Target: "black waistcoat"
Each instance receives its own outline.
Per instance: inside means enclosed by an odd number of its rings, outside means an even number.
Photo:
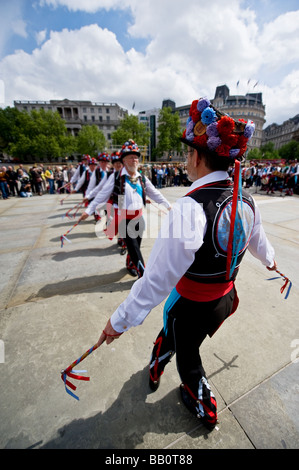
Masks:
[[[227,248],[229,236],[230,224],[230,217],[232,204],[233,184],[230,180],[217,181],[203,186],[186,195],[192,198],[197,202],[202,204],[207,220],[207,229],[203,240],[203,244],[195,255],[195,259],[193,263],[185,274],[186,277],[195,281],[203,283],[220,283],[227,282],[226,276]],[[242,199],[243,215],[242,219],[244,231],[241,231],[239,225],[237,235],[242,242],[239,248],[236,266],[230,280],[234,280],[237,275],[240,263],[244,255],[248,245],[254,223],[254,203],[252,197],[246,192],[242,190]]]

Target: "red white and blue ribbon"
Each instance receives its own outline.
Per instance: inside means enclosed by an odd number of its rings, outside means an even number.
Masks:
[[[240,236],[240,231],[243,232],[242,211],[242,182],[241,167],[240,163],[237,159],[235,162],[235,172],[233,194],[231,214],[230,230],[228,242],[227,255],[226,276],[227,280],[231,279],[237,263],[237,259],[239,254],[240,248],[243,242],[243,237]],[[238,207],[239,203],[241,209],[239,214]]]
[[[71,243],[71,241],[65,236],[67,235],[80,223],[78,222],[74,224],[65,234],[60,237],[61,244],[61,248],[63,248],[64,244],[64,240],[65,240],[69,243]]]
[[[85,370],[74,370],[73,368],[82,361],[89,355],[98,348],[99,344],[95,344],[81,356],[68,367],[65,369],[61,371],[61,378],[63,381],[65,385],[65,389],[68,394],[74,398],[79,401],[79,397],[70,390],[71,388],[74,392],[75,391],[77,387],[70,382],[67,378],[71,378],[73,379],[85,381],[89,381],[90,379],[91,378],[84,376],[78,374],[88,372]]]
[[[282,294],[289,283],[289,286],[286,293],[285,298],[286,299],[288,298],[292,285],[292,283],[289,278],[286,277],[286,276],[276,269],[275,271],[282,277],[284,281],[285,281],[283,286],[282,286],[280,290]],[[270,281],[272,280],[279,279],[281,278],[279,277],[272,277],[274,278],[266,279]]]

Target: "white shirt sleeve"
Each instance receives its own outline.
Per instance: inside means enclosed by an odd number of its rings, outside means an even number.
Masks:
[[[88,197],[87,195],[95,188],[96,184],[96,173],[97,172],[93,171],[88,185],[86,191],[86,197]]]
[[[261,261],[264,266],[271,267],[274,265],[275,252],[266,235],[263,227],[260,212],[258,207],[255,203],[255,222],[252,233],[250,241],[248,247],[249,252],[255,257]]]
[[[156,189],[149,179],[146,176],[145,181],[146,194],[157,203],[160,204],[162,204],[167,207],[167,208],[171,206],[171,205],[167,200],[161,193],[160,191]]]
[[[77,181],[76,185],[74,189],[75,191],[79,191],[83,184],[84,184],[86,173],[87,170],[85,170],[82,174],[78,181]]]
[[[112,176],[106,180],[105,183],[102,188],[101,191],[99,191],[94,199],[89,205],[85,211],[88,215],[89,215],[93,214],[98,206],[102,206],[107,203],[113,191],[114,185],[114,175],[110,175]]]
[[[151,252],[143,277],[135,282],[127,298],[111,316],[112,327],[118,332],[123,332],[134,326],[141,324],[152,309],[163,301],[169,294],[193,262],[196,252],[202,244],[206,226],[206,217],[201,205],[187,197],[178,200],[165,218],[160,232]]]
[[[106,182],[107,178],[107,174],[108,173],[104,172],[104,175],[98,185],[96,185],[96,176],[95,176],[94,177],[94,181],[92,186],[91,184],[91,188],[88,186],[86,198],[87,197],[89,200],[95,197],[103,187]],[[94,176],[95,174],[95,172],[94,171]]]
[[[70,181],[70,182],[74,184],[75,183],[77,182],[79,177],[80,177],[80,164],[75,171],[75,172]]]

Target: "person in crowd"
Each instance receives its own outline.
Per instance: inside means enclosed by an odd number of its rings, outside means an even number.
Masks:
[[[49,190],[49,194],[55,194],[54,174],[54,173],[51,166],[48,166],[44,174]]]
[[[2,166],[0,172],[0,188],[3,200],[5,200],[9,199],[9,190],[8,183],[7,168],[4,166]]]

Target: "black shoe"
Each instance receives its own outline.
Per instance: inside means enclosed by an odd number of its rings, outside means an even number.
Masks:
[[[154,392],[159,388],[160,382],[160,378],[157,379],[159,380],[153,381],[150,375],[149,380],[149,385],[150,389]]]
[[[135,277],[139,276],[138,275],[137,271],[135,270],[137,269],[131,268],[133,269],[127,268],[128,273],[132,276]]]
[[[213,418],[209,417],[207,413],[204,413],[204,416],[200,415],[196,407],[196,400],[192,399],[188,392],[185,389],[184,384],[181,384],[180,388],[180,392],[182,400],[184,404],[187,408],[196,418],[200,419],[206,428],[210,431],[214,429],[217,423],[217,414]]]

